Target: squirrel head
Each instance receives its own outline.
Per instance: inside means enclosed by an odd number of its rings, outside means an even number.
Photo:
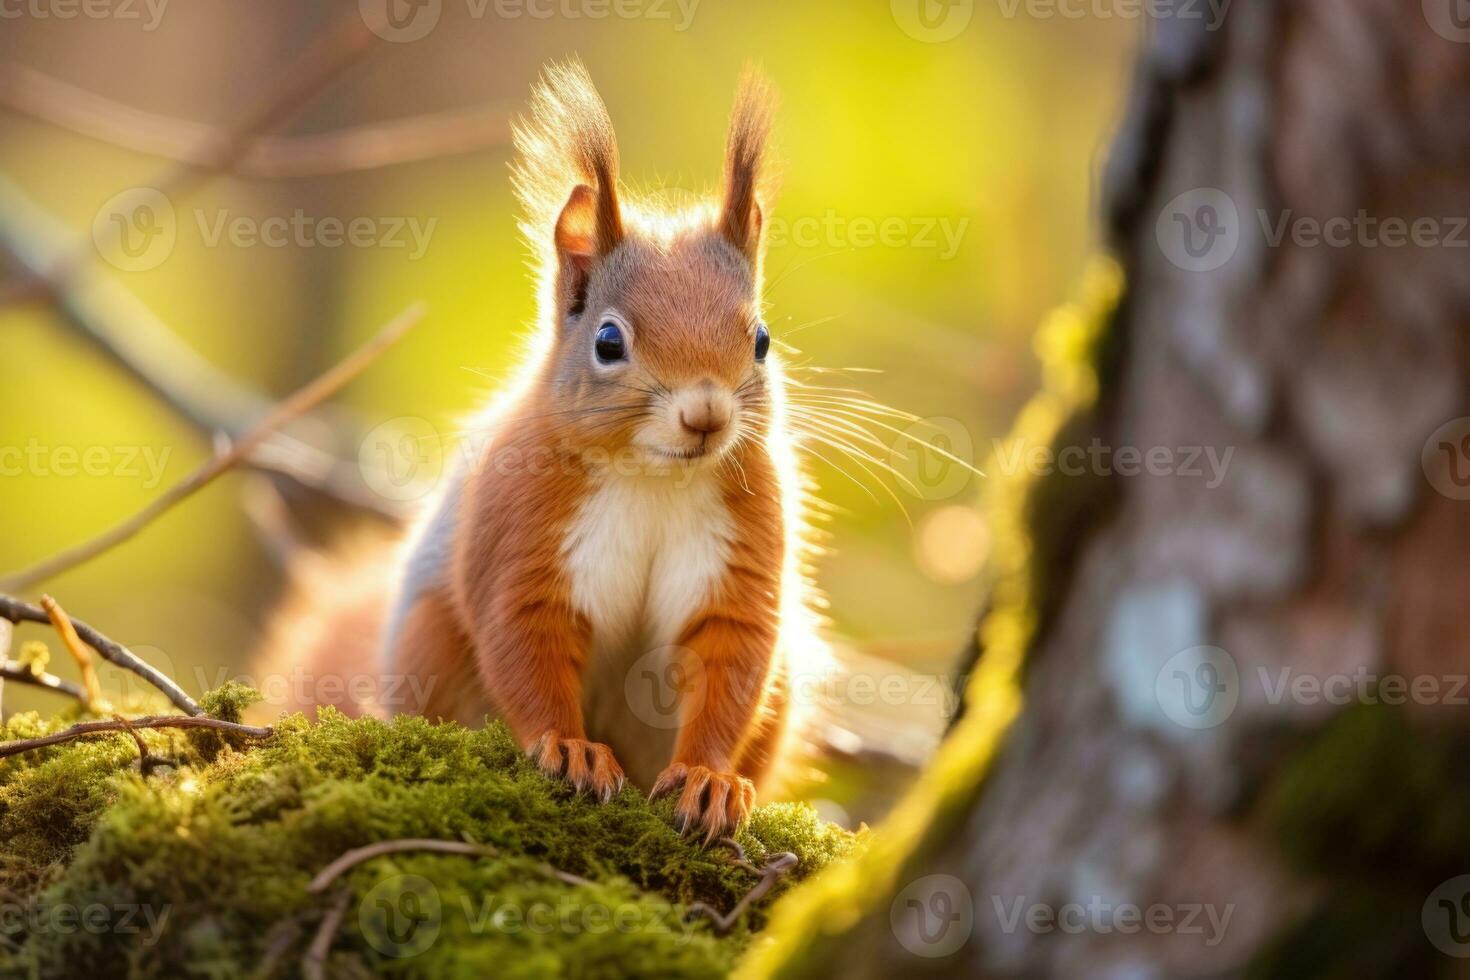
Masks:
[[[672,210],[626,199],[619,189],[617,145],[606,109],[582,66],[575,62],[549,68],[533,94],[531,114],[516,126],[515,186],[525,209],[522,230],[539,261],[541,327],[549,352],[542,378],[550,393],[559,434],[582,445],[635,450],[644,461],[667,466],[670,460],[718,460],[743,438],[761,438],[768,428],[779,371],[761,311],[765,147],[774,105],[768,85],[748,71],[738,92],[727,141],[722,187],[717,200]]]

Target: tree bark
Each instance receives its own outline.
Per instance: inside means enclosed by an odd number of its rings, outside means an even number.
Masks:
[[[1469,635],[1463,627],[1470,582],[1470,362],[1464,336],[1470,298],[1470,34],[1452,16],[1455,0],[1236,0],[1218,31],[1182,18],[1157,22],[1106,177],[1104,217],[1128,282],[1097,361],[1100,398],[1059,433],[1052,449],[1101,447],[1108,455],[1086,457],[1087,478],[1051,472],[1029,488],[1028,524],[1037,541],[1037,627],[1027,644],[1023,708],[983,780],[924,834],[877,899],[773,970],[784,975],[1093,977],[1452,974],[1464,961],[1470,874]]]

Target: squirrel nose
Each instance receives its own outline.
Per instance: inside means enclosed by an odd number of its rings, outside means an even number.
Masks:
[[[732,407],[729,398],[716,390],[712,384],[706,383],[679,408],[679,420],[685,431],[703,436],[716,433],[729,426],[732,416]]]

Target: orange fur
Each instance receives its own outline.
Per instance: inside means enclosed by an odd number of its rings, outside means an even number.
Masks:
[[[405,552],[395,617],[382,640],[383,669],[428,681],[427,714],[469,722],[496,714],[544,770],[605,799],[629,777],[655,794],[678,792],[676,815],[683,828],[710,836],[731,832],[750,811],[758,783],[771,779],[790,743],[793,677],[820,648],[811,607],[801,478],[784,424],[780,360],[755,356],[760,309],[765,144],[771,114],[769,89],[749,75],[736,102],[719,202],[669,213],[626,198],[618,185],[618,153],[605,108],[579,64],[551,68],[515,138],[522,157],[513,174],[525,211],[522,227],[538,259],[541,317],[535,352],[520,382],[477,419],[478,452],[416,531]],[[651,769],[642,758],[661,736],[605,678],[623,676],[626,656],[666,646],[669,664],[701,679],[701,698],[684,691],[666,753]],[[594,355],[596,336],[609,324],[618,325],[628,356],[608,362]],[[338,605],[339,625],[363,605]],[[357,644],[342,655],[368,657]]]

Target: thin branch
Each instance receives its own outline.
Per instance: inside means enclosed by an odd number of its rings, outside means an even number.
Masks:
[[[8,657],[13,638],[14,625],[6,620],[0,620],[0,724],[4,723],[4,702],[5,682],[7,675],[5,668],[9,666]]]
[[[201,466],[137,513],[102,534],[28,568],[0,579],[0,591],[19,591],[83,563],[129,540],[171,509],[247,459],[278,428],[321,403],[358,375],[422,319],[424,309],[417,303],[395,318],[372,339],[336,365],[279,403],[249,432],[223,452],[218,451]]]
[[[0,742],[0,759],[102,733],[125,732],[138,728],[151,729],[173,728],[180,729],[210,728],[251,738],[266,739],[274,734],[273,728],[249,726],[204,716],[148,716],[121,723],[115,720],[104,720],[79,723],[61,732],[37,738]]]
[[[761,875],[760,879],[735,905],[728,914],[722,914],[706,903],[694,903],[689,908],[690,914],[702,914],[711,919],[717,934],[723,935],[733,927],[750,905],[767,894],[779,879],[797,867],[800,861],[793,852],[781,852],[769,856],[764,867],[759,869],[747,861],[740,845],[732,839],[725,838],[719,842],[732,847],[737,856],[732,863]]]
[[[318,895],[324,892],[339,878],[348,871],[360,864],[386,854],[417,851],[424,851],[473,856],[496,856],[499,852],[494,847],[461,841],[420,838],[384,840],[347,851],[320,871],[307,886],[308,893]]]
[[[227,129],[207,131],[199,147],[185,160],[179,160],[144,185],[172,199],[190,194],[211,177],[232,167],[262,132],[296,115],[327,85],[366,54],[376,38],[366,19],[355,10],[340,16],[333,28],[314,38],[305,51],[281,74],[266,96],[254,105]],[[48,268],[29,271],[39,286],[49,288],[66,281],[93,254],[89,235],[62,252]]]
[[[352,892],[350,888],[344,888],[334,899],[321,923],[301,961],[301,974],[308,980],[325,980],[325,966],[330,950],[351,902]]]
[[[120,714],[115,713],[113,717],[133,739],[139,752],[139,758],[138,762],[139,772],[146,777],[156,768],[172,765],[170,760],[154,756],[150,752],[143,738],[130,721]]]
[[[223,431],[233,438],[269,408],[268,400],[213,367],[174,335],[136,298],[107,277],[82,275],[93,253],[90,235],[76,236],[30,202],[18,188],[0,178],[0,256],[15,264],[19,278],[0,287],[0,304],[47,298],[78,333],[123,365],[137,379],[208,436]],[[263,97],[230,128],[201,130],[198,145],[146,185],[176,199],[189,193],[214,174],[230,170],[255,144],[259,134],[296,114],[322,89],[366,54],[377,40],[373,26],[355,9],[313,40]],[[345,464],[333,462],[328,479],[300,483],[396,519],[400,511],[357,491],[350,501],[343,488],[355,486]],[[288,448],[293,456],[304,447],[283,435],[273,438],[278,468]]]
[[[347,851],[318,873],[306,888],[310,894],[321,894],[345,873],[360,864],[380,856],[393,853],[424,851],[472,856],[497,856],[500,852],[492,846],[461,841],[421,838],[409,838],[381,841]],[[543,862],[538,869],[548,876],[569,885],[592,885],[592,881],[561,870]]]
[[[137,674],[158,689],[176,706],[191,716],[202,715],[202,708],[170,678],[126,648],[80,620],[70,619],[73,627],[82,640],[105,659],[117,666]],[[50,624],[51,619],[43,609],[7,595],[0,594],[0,618],[13,623],[26,622]]]
[[[115,146],[237,176],[270,179],[309,177],[374,169],[485,149],[504,143],[508,135],[510,113],[502,106],[457,110],[307,136],[258,136],[244,143],[235,160],[220,161],[213,148],[225,141],[222,132],[208,125],[145,112],[52,77],[27,66],[0,65],[0,105],[30,117]]]
[[[40,600],[40,606],[46,613],[66,648],[78,665],[87,704],[93,710],[100,710],[103,703],[101,690],[90,649],[83,643],[68,615],[54,598],[44,594]]]
[[[152,394],[208,438],[222,432],[235,439],[270,409],[270,399],[215,367],[184,341],[132,293],[110,277],[90,269],[78,269],[65,281],[48,281],[42,291],[69,329],[111,358]],[[360,470],[281,432],[259,448],[249,461],[253,467],[287,476],[296,482],[392,520],[402,517],[403,507],[389,504],[365,490]],[[62,223],[31,200],[17,185],[0,175],[0,254],[9,255],[27,277],[11,289],[42,281],[70,246],[71,234]]]
[[[46,672],[36,673],[23,663],[8,660],[0,662],[0,679],[35,686],[74,698],[85,706],[88,700],[86,691],[79,685]],[[7,621],[0,620],[0,631],[11,628],[11,624]]]

